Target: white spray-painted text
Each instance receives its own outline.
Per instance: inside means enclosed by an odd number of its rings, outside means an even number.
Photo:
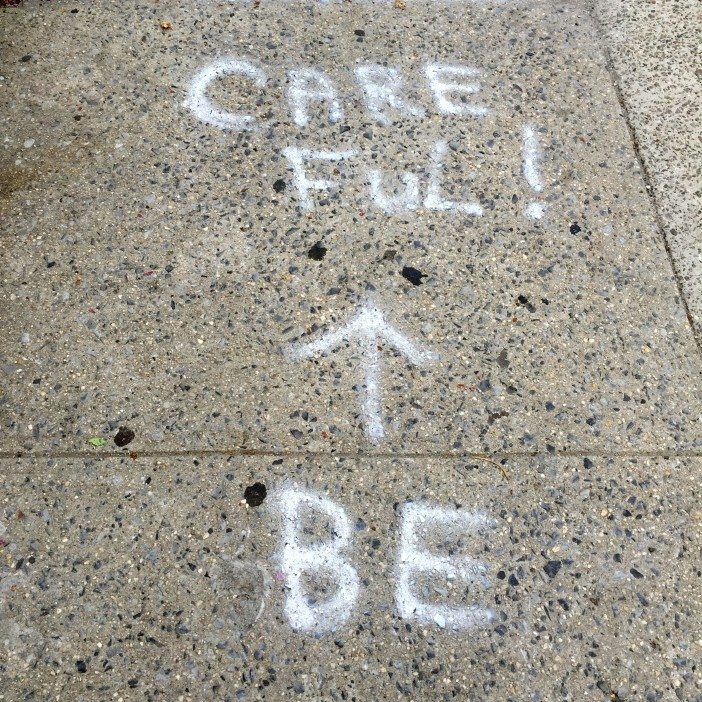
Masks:
[[[321,634],[337,630],[346,624],[351,617],[359,594],[360,577],[347,556],[351,546],[351,523],[342,506],[325,497],[294,487],[289,487],[280,493],[277,500],[283,520],[283,546],[280,562],[286,586],[285,612],[291,626],[296,630]],[[397,555],[397,580],[395,590],[395,600],[398,613],[404,620],[437,626],[456,632],[490,624],[495,616],[492,611],[476,604],[460,607],[430,602],[420,595],[416,580],[420,576],[445,584],[456,593],[464,592],[466,585],[476,584],[486,589],[490,584],[487,578],[488,565],[467,556],[445,555],[420,545],[432,533],[440,538],[480,533],[495,524],[483,513],[445,508],[430,504],[409,502],[401,512],[399,551]],[[329,539],[309,544],[307,536],[302,537],[304,517],[311,518],[313,514],[328,521]],[[320,580],[333,583],[334,591],[324,602],[309,594],[308,589]]]
[[[418,73],[422,77],[411,86],[417,89],[410,95],[402,75],[397,68],[379,63],[366,63],[356,66],[352,71],[358,94],[370,120],[386,127],[403,120],[423,120],[433,113],[455,119],[481,119],[491,112],[484,98],[480,69],[465,63],[426,62]],[[428,155],[428,165],[417,172],[389,172],[361,163],[363,181],[366,185],[369,204],[388,215],[402,215],[420,209],[481,217],[484,207],[466,194],[468,182],[454,183],[447,188],[462,192],[461,198],[449,197],[444,193],[444,162],[452,149],[461,160],[469,153],[463,143],[436,137]],[[236,131],[255,131],[271,125],[253,115],[245,108],[240,112],[228,110],[219,103],[227,103],[227,84],[216,89],[219,104],[211,95],[216,83],[228,79],[244,82],[243,99],[259,104],[251,85],[264,93],[269,82],[268,71],[249,58],[227,57],[215,60],[195,75],[184,103],[203,122],[223,130]],[[287,70],[287,108],[292,122],[301,129],[342,122],[346,114],[344,102],[350,100],[349,91],[341,92],[329,74],[316,67],[300,67]],[[323,201],[343,190],[338,178],[342,162],[364,155],[358,148],[315,148],[314,144],[289,146],[283,150],[291,174],[299,208],[304,211],[313,210],[318,203],[312,192],[322,193]],[[544,190],[539,167],[543,156],[534,126],[522,126],[522,173],[531,193],[540,193]],[[523,208],[523,215],[532,220],[542,219],[547,209],[542,201],[530,200]],[[326,161],[326,174],[315,176],[310,174],[323,168]],[[431,96],[428,104],[420,104],[421,96]],[[371,156],[374,160],[377,155],[375,147]]]

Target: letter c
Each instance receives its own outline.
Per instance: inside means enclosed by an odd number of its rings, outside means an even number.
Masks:
[[[259,68],[244,60],[233,58],[224,58],[215,61],[198,72],[191,85],[183,105],[191,109],[196,116],[204,122],[211,124],[225,130],[236,130],[240,131],[254,129],[256,119],[249,115],[235,114],[219,108],[208,98],[206,92],[210,84],[215,80],[225,76],[239,74],[248,77],[259,87],[263,87],[267,80],[266,74]]]

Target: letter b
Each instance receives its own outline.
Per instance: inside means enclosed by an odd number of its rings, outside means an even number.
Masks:
[[[342,626],[350,617],[358,595],[359,579],[356,571],[341,555],[341,551],[349,545],[351,540],[351,527],[343,508],[326,498],[291,487],[281,494],[279,503],[282,511],[284,543],[281,561],[282,570],[285,574],[288,591],[284,609],[290,624],[294,629],[318,633],[328,633]],[[323,513],[330,519],[332,536],[329,540],[315,543],[302,543],[302,513],[304,509]],[[336,591],[332,597],[319,603],[306,593],[303,581],[304,573],[324,574],[336,584]]]

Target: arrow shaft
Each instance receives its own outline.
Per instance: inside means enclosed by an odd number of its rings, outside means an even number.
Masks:
[[[379,385],[380,367],[380,360],[377,345],[377,340],[373,337],[363,338],[363,366],[365,374],[362,407],[367,433],[372,440],[378,440],[384,437],[384,430],[382,422]]]

